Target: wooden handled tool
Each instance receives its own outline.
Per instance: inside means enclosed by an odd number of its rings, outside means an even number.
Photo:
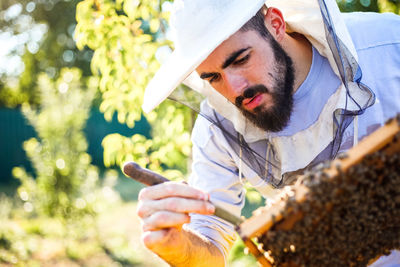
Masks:
[[[123,171],[126,175],[135,180],[145,185],[150,186],[156,185],[165,182],[169,181],[168,179],[156,173],[144,168],[140,167],[137,163],[133,162],[128,162],[124,164]]]
[[[137,163],[133,162],[126,162],[123,167],[123,172],[131,178],[148,186],[151,186],[163,183],[169,181],[169,180],[161,175],[154,172],[150,170],[140,167]],[[210,203],[215,206],[215,210],[214,215],[227,221],[231,223],[236,226],[237,226],[245,220],[239,217],[220,207],[213,203]]]

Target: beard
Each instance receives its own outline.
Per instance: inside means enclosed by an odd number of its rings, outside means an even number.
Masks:
[[[275,83],[274,87],[270,90],[262,84],[252,86],[246,89],[241,96],[238,96],[235,101],[235,104],[246,118],[258,127],[266,131],[277,132],[281,131],[289,122],[293,107],[294,73],[292,60],[291,59],[275,39],[270,38],[270,43],[274,52],[275,60],[275,66],[276,76],[274,76]],[[251,112],[243,108],[242,105],[243,100],[247,98],[253,98],[258,93],[264,93],[269,94],[272,98],[272,106],[268,108],[261,106],[257,107]]]

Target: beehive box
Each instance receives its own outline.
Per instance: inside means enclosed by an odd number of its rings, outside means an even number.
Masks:
[[[240,236],[250,251],[263,266],[364,266],[373,262],[382,255],[389,254],[391,249],[400,249],[400,115],[391,120],[382,127],[364,139],[355,147],[349,150],[347,154],[314,169],[298,179],[295,185],[285,188],[279,200],[271,206],[257,209],[252,217],[242,223],[237,229]]]

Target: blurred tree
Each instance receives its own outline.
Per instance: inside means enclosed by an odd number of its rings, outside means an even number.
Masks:
[[[378,0],[337,0],[338,5],[341,11],[344,12],[352,12],[356,11],[369,12],[379,12],[377,1]]]
[[[166,22],[168,18],[169,1],[157,0],[140,1],[136,0],[84,0],[77,5],[77,24],[75,36],[78,48],[83,49],[86,45],[94,51],[91,67],[93,74],[100,78],[99,86],[102,94],[100,109],[105,115],[105,119],[111,119],[114,113],[117,112],[119,121],[133,127],[135,121],[141,117],[141,105],[144,88],[159,66],[158,58],[166,57],[165,52],[171,45],[167,38]],[[105,160],[106,165],[120,164],[127,160],[134,160],[147,167],[160,172],[164,169],[170,169],[164,174],[170,178],[178,177],[187,172],[187,159],[190,154],[191,147],[189,134],[193,123],[193,114],[189,109],[180,105],[173,105],[164,103],[156,110],[146,115],[147,120],[152,124],[152,139],[147,139],[142,136],[124,137],[117,134],[107,136],[103,141]]]
[[[400,15],[400,0],[378,0],[378,4],[380,12],[391,12]]]
[[[365,12],[391,12],[396,14],[400,14],[400,0],[337,0],[337,2],[341,11],[344,12],[362,11]]]
[[[29,173],[22,167],[14,167],[13,174],[21,183],[17,192],[18,201],[13,206],[12,199],[0,194],[0,256],[0,263],[15,266],[39,266],[52,261],[52,265],[65,264],[95,266],[91,264],[86,264],[85,259],[89,262],[91,258],[100,258],[103,264],[111,266],[123,264],[125,266],[136,266],[138,262],[137,253],[129,244],[125,235],[111,238],[102,236],[104,230],[99,228],[100,215],[113,209],[122,207],[119,195],[114,189],[119,172],[108,169],[100,180],[97,168],[91,164],[91,158],[86,151],[88,146],[83,129],[84,129],[98,84],[96,77],[82,77],[82,71],[76,68],[62,68],[56,77],[52,78],[46,73],[39,74],[36,90],[39,94],[40,104],[23,103],[21,109],[28,122],[35,129],[37,138],[32,138],[24,142],[24,148],[34,168],[34,173]],[[45,244],[51,244],[54,248]]]
[[[77,67],[82,70],[85,77],[90,75],[90,62],[92,55],[92,51],[88,49],[77,50],[73,38],[75,26],[75,8],[79,0],[2,0],[0,4],[0,47],[1,51],[0,76],[0,106],[13,107],[18,106],[25,102],[36,104],[40,103],[39,93],[35,87],[39,73],[47,73],[50,78],[58,77],[61,67]]]
[[[95,190],[98,177],[97,169],[90,164],[90,156],[86,153],[87,145],[83,130],[89,114],[91,104],[96,88],[89,86],[85,91],[81,79],[81,72],[77,69],[62,69],[59,77],[54,83],[47,74],[40,75],[38,81],[38,88],[42,100],[39,107],[33,107],[27,103],[23,104],[22,109],[24,115],[37,133],[38,138],[32,138],[24,143],[24,148],[35,170],[35,179],[22,168],[18,167],[13,169],[13,175],[21,181],[21,185],[18,189],[18,194],[24,202],[25,211],[34,211],[37,215],[56,216],[62,218],[68,218],[77,214],[92,212],[88,199]]]

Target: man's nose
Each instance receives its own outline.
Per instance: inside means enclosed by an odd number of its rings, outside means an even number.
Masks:
[[[230,73],[228,72],[223,74],[223,78],[226,86],[229,90],[231,92],[232,92],[237,96],[242,94],[246,87],[247,88],[248,87],[248,83],[246,78],[242,75],[235,73]]]

